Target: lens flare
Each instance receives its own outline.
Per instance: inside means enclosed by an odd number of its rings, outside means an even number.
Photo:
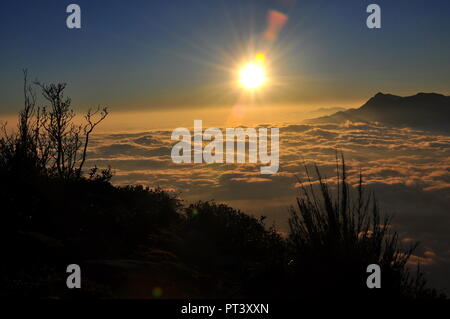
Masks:
[[[262,63],[266,62],[265,61],[265,54],[261,53],[258,53],[255,58],[256,62],[261,64]]]
[[[280,32],[288,21],[288,16],[283,13],[280,12],[275,10],[269,10],[267,17],[267,28],[265,32],[264,31],[263,36],[266,40],[273,41],[277,40],[278,37]]]

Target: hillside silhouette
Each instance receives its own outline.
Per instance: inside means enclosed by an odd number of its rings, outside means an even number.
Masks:
[[[378,93],[359,108],[338,112],[331,115],[307,121],[313,123],[339,123],[347,121],[358,122],[380,122],[387,125],[398,126],[404,126],[435,131],[450,132],[450,96],[446,96],[434,93],[419,93],[413,96],[404,97],[388,94]]]
[[[87,113],[85,125],[78,126],[72,123],[74,116],[70,99],[64,97],[64,84],[37,85],[50,106],[43,109],[36,107],[36,94],[25,81],[25,109],[20,113],[17,133],[8,134],[6,130],[0,140],[0,197],[2,215],[1,246],[2,254],[0,296],[43,298],[281,298],[416,298],[424,299],[443,297],[428,287],[422,273],[408,270],[407,262],[415,247],[401,248],[398,236],[390,226],[390,218],[380,213],[376,200],[364,190],[362,176],[356,189],[348,185],[344,158],[337,170],[336,189],[322,178],[318,169],[312,175],[305,166],[308,177],[301,185],[296,207],[290,207],[290,232],[282,237],[274,227],[266,227],[264,217],[256,218],[223,204],[203,201],[188,205],[174,195],[163,190],[132,186],[119,187],[111,184],[111,169],[84,168],[90,133],[108,115],[107,109]],[[66,266],[73,263],[80,264],[82,271],[82,289],[66,289]],[[368,289],[366,285],[366,266],[376,263],[382,267],[382,289]]]

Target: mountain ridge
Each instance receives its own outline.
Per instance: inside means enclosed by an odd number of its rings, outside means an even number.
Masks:
[[[338,123],[347,121],[358,122],[380,122],[389,125],[425,129],[435,131],[441,131],[450,132],[450,96],[432,92],[428,93],[420,92],[414,95],[405,97],[378,92],[359,108],[337,112],[331,115],[312,119],[305,121],[312,124],[323,123]]]

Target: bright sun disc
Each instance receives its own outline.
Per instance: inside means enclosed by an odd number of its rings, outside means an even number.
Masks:
[[[265,72],[264,68],[260,65],[256,64],[250,64],[246,66],[240,71],[240,81],[243,87],[244,87],[248,89],[253,89],[257,88],[263,84],[264,83],[266,79]]]

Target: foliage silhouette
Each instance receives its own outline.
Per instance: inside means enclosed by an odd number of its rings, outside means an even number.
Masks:
[[[300,182],[301,195],[297,200],[297,209],[291,208],[291,216],[289,220],[290,230],[288,241],[290,250],[291,280],[301,283],[304,289],[292,292],[293,296],[305,297],[313,295],[345,298],[356,295],[361,297],[428,298],[434,298],[438,296],[434,290],[425,288],[425,279],[419,270],[413,276],[407,267],[407,263],[417,244],[405,249],[400,246],[399,236],[392,228],[391,217],[381,214],[376,200],[372,194],[366,195],[361,174],[356,189],[352,189],[347,181],[345,161],[342,155],[342,168],[337,167],[337,189],[334,197],[330,187],[321,175],[319,169],[315,166],[317,180],[314,184],[306,166],[307,184]],[[376,264],[381,267],[382,279],[382,289],[367,289],[365,278],[369,275],[365,270],[369,264]]]

